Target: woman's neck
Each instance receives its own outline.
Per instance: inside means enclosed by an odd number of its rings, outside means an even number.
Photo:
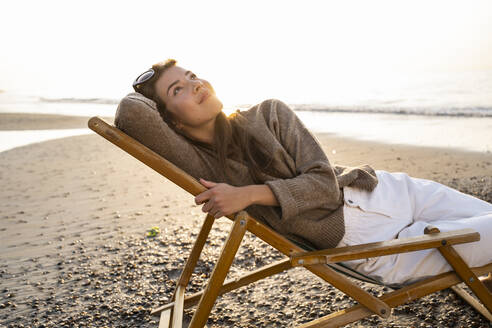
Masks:
[[[193,139],[203,143],[206,143],[212,145],[214,144],[215,132],[215,119],[210,121],[205,124],[198,127],[192,127],[184,129],[183,130],[185,133]]]

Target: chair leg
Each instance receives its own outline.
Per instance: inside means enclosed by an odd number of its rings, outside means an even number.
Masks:
[[[413,284],[385,294],[379,298],[392,308],[404,304],[441,290],[448,288],[461,282],[460,277],[454,272],[448,272]],[[312,328],[337,327],[346,325],[374,314],[372,311],[360,304],[347,309],[341,310],[336,312],[314,320],[298,327],[299,328]],[[492,263],[481,267],[471,269],[477,275],[482,275],[488,272],[492,269]]]
[[[248,222],[249,220],[245,212],[240,212],[236,217],[226,242],[223,247],[218,261],[215,266],[207,286],[201,298],[197,309],[190,323],[189,328],[200,328],[205,326],[206,322],[217,297],[238,249],[246,231]]]
[[[461,257],[452,246],[444,246],[437,248],[454,269],[460,277],[468,286],[473,292],[482,302],[488,310],[488,311],[492,313],[492,295],[482,282],[478,278],[469,268]]]
[[[492,314],[479,302],[472,296],[461,287],[457,285],[449,287],[454,291],[454,292],[470,305],[478,312],[483,315],[486,319],[492,322]]]
[[[184,309],[183,308],[185,292],[185,286],[179,285],[176,291],[176,298],[174,304],[172,319],[172,328],[181,328],[182,326],[183,313]]]
[[[187,286],[189,282],[191,276],[197,263],[201,253],[209,234],[215,220],[215,218],[211,215],[207,215],[202,226],[198,236],[195,242],[189,257],[182,271],[177,283],[172,299],[173,300],[175,299],[176,293],[178,286]]]
[[[174,308],[172,317],[173,323],[172,328],[181,327],[183,313],[184,293],[195,267],[205,243],[215,219],[212,215],[207,215],[187,261],[182,271],[175,288],[172,298]],[[171,309],[164,310],[165,314],[161,313],[159,328],[164,327],[168,328],[171,314]],[[150,313],[158,313],[159,311],[154,309]],[[177,295],[179,299],[176,299]]]
[[[492,294],[471,270],[461,257],[452,246],[444,244],[443,242],[443,246],[437,248],[438,250],[453,268],[457,274],[469,287],[473,292],[482,302],[488,310],[488,311],[492,313]],[[436,227],[429,227],[425,229],[425,234],[440,232]]]
[[[168,309],[166,310],[161,312],[159,323],[159,327],[157,328],[168,328],[170,327],[171,315],[172,309]]]
[[[383,301],[369,293],[351,281],[346,277],[325,265],[321,264],[309,265],[305,268],[307,269],[321,278],[328,282],[333,286],[351,297],[371,310],[376,314],[383,318],[388,318],[391,313],[391,307]]]

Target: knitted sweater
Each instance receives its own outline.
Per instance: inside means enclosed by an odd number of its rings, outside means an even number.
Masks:
[[[252,205],[246,209],[248,213],[287,237],[302,243],[307,243],[319,249],[336,247],[344,234],[343,201],[343,187],[349,186],[369,191],[373,190],[377,184],[377,178],[373,169],[366,165],[354,168],[335,165],[331,165],[319,143],[287,105],[277,100],[267,100],[248,109],[235,114],[244,118],[246,128],[269,152],[273,157],[272,166],[286,178],[278,179],[267,175],[265,184],[269,186],[276,197],[280,206],[268,206]],[[153,102],[136,93],[131,93],[120,102],[115,119],[116,126],[126,133],[161,155],[197,179],[201,177],[213,181],[219,181],[219,168],[218,161],[212,150],[194,145],[168,127],[160,118]],[[231,176],[227,183],[236,186],[242,186],[254,183],[247,167],[237,160],[228,159]]]

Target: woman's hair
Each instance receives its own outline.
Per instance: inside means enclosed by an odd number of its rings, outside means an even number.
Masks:
[[[212,149],[216,155],[223,175],[222,179],[227,182],[229,170],[227,166],[227,158],[231,158],[238,159],[249,168],[250,173],[255,183],[261,183],[265,182],[264,172],[271,176],[281,178],[280,173],[271,166],[273,158],[257,139],[244,128],[245,120],[241,115],[233,114],[228,117],[221,111],[216,118],[214,142]],[[193,144],[200,147],[210,149],[210,145],[199,141],[192,138],[176,127],[176,121],[172,113],[166,109],[166,105],[158,95],[155,88],[155,84],[159,78],[167,69],[176,65],[176,60],[172,59],[167,60],[153,65],[152,68],[155,73],[153,77],[143,84],[139,85],[138,92],[146,97],[151,99],[156,103],[158,111],[162,119],[177,133],[183,136]]]

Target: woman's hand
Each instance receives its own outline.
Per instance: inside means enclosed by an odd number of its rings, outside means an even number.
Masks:
[[[195,198],[195,202],[197,205],[204,204],[201,211],[208,213],[216,218],[229,215],[240,211],[252,204],[251,190],[249,186],[239,187],[235,187],[225,183],[217,183],[201,179],[199,179],[201,184],[208,188],[208,190],[199,194]]]

